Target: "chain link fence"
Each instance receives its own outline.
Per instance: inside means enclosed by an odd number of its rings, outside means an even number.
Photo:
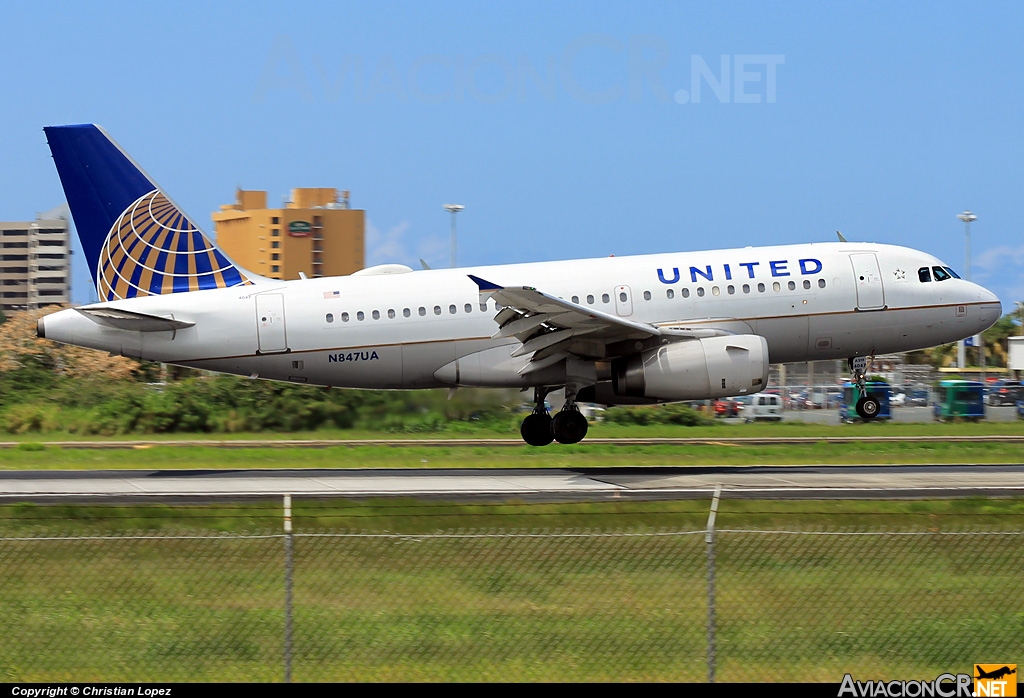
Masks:
[[[1024,535],[1020,532],[836,531],[636,530],[456,531],[435,534],[335,533],[216,535],[131,534],[0,538],[0,668],[6,681],[513,681],[837,681],[847,672],[866,677],[933,678],[944,671],[969,671],[974,662],[1014,662],[1024,657]]]

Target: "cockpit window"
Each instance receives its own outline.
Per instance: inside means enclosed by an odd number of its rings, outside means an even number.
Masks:
[[[919,281],[925,283],[930,282],[931,278],[930,269],[927,267],[922,267],[918,269]]]
[[[960,279],[962,278],[951,268],[947,266],[942,268],[946,271],[951,275],[955,278]]]
[[[936,267],[932,267],[933,274],[936,281],[941,281],[946,280],[952,278],[952,275],[948,272],[942,267],[934,266]]]

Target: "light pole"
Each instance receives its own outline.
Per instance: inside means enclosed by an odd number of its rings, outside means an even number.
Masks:
[[[966,210],[962,213],[957,215],[957,218],[965,224],[965,266],[964,273],[965,279],[970,280],[970,224],[978,218],[973,212]],[[966,359],[966,353],[964,340],[958,342],[958,366],[962,371],[965,367]]]
[[[456,204],[444,204],[443,207],[451,213],[451,267],[456,268],[456,215],[466,207],[464,205]]]
[[[963,213],[957,215],[957,218],[965,224],[965,279],[971,280],[970,265],[970,229],[971,223],[977,219],[977,215],[966,209]]]

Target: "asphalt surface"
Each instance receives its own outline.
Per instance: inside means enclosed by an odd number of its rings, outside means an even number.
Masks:
[[[988,465],[928,465],[924,466],[830,465],[791,466],[639,467],[533,470],[313,470],[159,471],[34,471],[0,472],[0,502],[33,502],[218,501],[248,498],[275,498],[287,494],[309,497],[414,497],[459,500],[508,498],[543,501],[572,500],[708,498],[719,484],[725,496],[733,498],[914,498],[1024,495],[1024,464]]]

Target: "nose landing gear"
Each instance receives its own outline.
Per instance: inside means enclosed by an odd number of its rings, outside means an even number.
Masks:
[[[866,375],[868,366],[873,361],[873,357],[853,357],[848,361],[853,377],[854,387],[853,396],[855,400],[855,409],[858,415],[865,421],[873,420],[881,410],[881,405],[877,398],[868,394],[866,388]]]

